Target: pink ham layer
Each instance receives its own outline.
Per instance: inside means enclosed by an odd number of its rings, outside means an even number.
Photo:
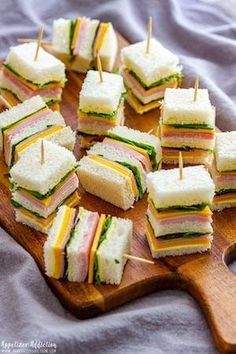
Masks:
[[[146,172],[150,172],[152,170],[151,166],[150,161],[147,161],[147,160],[143,155],[136,151],[132,149],[127,148],[129,147],[121,146],[120,144],[116,144],[116,142],[113,143],[109,138],[105,138],[103,141],[103,143],[105,146],[112,147],[117,151],[122,152],[128,155],[133,158],[137,159],[142,165],[144,168]]]
[[[209,217],[204,216],[190,215],[186,215],[184,216],[180,216],[172,217],[164,219],[157,220],[157,223],[161,225],[175,224],[179,223],[190,222],[198,222],[203,224],[206,223],[210,223],[212,222],[212,218],[208,216]]]
[[[214,139],[214,135],[206,133],[188,132],[180,133],[182,132],[175,132],[177,133],[171,132],[167,132],[163,133],[162,131],[161,135],[162,137],[166,137],[183,138],[189,138],[206,139],[212,140]]]
[[[4,74],[5,79],[12,83],[15,87],[22,91],[22,93],[23,93],[29,97],[29,98],[34,96],[39,95],[42,97],[49,97],[53,99],[60,99],[62,92],[62,88],[56,88],[46,89],[48,88],[43,89],[33,90],[26,86],[21,82],[14,77],[10,75],[5,71],[3,71],[3,76]]]
[[[89,212],[89,214],[87,220],[88,230],[89,228],[89,233],[87,233],[83,232],[80,236],[78,240],[78,245],[79,249],[77,249],[76,253],[76,257],[78,257],[78,268],[79,272],[77,276],[77,282],[81,282],[85,281],[86,278],[88,273],[89,263],[90,251],[94,237],[97,226],[99,219],[99,214],[96,212]]]
[[[236,170],[235,172],[231,172],[227,174],[227,172],[218,172],[215,165],[215,161],[214,161],[211,171],[212,177],[217,188],[218,187],[224,188],[225,185],[227,185],[227,188],[231,188],[229,187],[235,188],[236,186]]]
[[[32,195],[28,192],[24,190],[17,191],[21,197],[22,198],[31,203],[32,208],[31,210],[33,211],[40,210],[40,214],[45,217],[48,217],[57,207],[60,203],[76,190],[77,187],[78,189],[78,178],[75,172],[72,175],[68,176],[64,182],[62,184],[51,197],[51,201],[49,205],[45,206],[41,201]]]
[[[164,89],[160,89],[158,86],[145,90],[143,86],[127,71],[129,70],[123,70],[123,75],[124,81],[126,86],[131,89],[135,96],[136,96],[145,104],[149,103],[156,100],[163,98],[165,90]],[[172,87],[171,83],[169,86]]]
[[[83,19],[81,25],[80,23],[79,33],[78,33],[74,49],[73,50],[73,55],[78,55],[80,51],[83,47],[86,42],[86,33],[89,27],[90,22],[89,21],[88,19],[84,18]]]
[[[30,119],[22,120],[23,121],[15,126],[17,127],[13,127],[10,134],[8,136],[6,141],[4,145],[4,151],[5,159],[8,165],[9,165],[10,161],[9,162],[10,153],[10,149],[11,141],[15,136],[16,135],[23,131],[25,128],[34,124],[45,119],[45,117],[51,114],[51,111],[49,110],[43,110],[45,111],[40,111],[32,115]]]

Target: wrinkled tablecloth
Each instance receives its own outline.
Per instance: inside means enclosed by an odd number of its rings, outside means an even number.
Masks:
[[[22,352],[40,352],[40,346],[53,349],[57,345],[56,353],[202,353],[217,353],[216,349],[206,322],[198,305],[189,295],[181,291],[161,291],[132,302],[97,318],[81,321],[74,317],[64,309],[48,287],[31,256],[0,228],[0,352],[4,352],[4,345],[32,345],[30,351],[26,348]],[[59,0],[38,1],[28,0],[1,0],[0,35],[0,54],[2,58],[7,54],[9,45],[14,45],[18,37],[36,37],[40,23],[45,23],[45,37],[51,39],[52,19],[61,17],[74,18],[79,15],[85,15],[107,21],[112,21],[117,30],[131,42],[144,39],[146,35],[146,22],[149,15],[153,16],[154,36],[179,56],[186,76],[185,85],[192,85],[197,71],[200,75],[200,85],[209,89],[212,103],[217,107],[217,126],[223,130],[236,130],[236,111],[235,107],[236,91],[235,65],[236,61],[236,24],[230,16],[230,10],[226,13],[212,1],[176,0],[118,0],[114,1],[89,0],[85,1]]]

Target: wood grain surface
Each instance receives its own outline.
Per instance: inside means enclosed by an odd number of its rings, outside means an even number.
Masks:
[[[81,283],[74,283],[63,280],[55,280],[45,276],[47,283],[63,305],[74,314],[80,318],[88,318],[110,310],[129,301],[149,293],[162,289],[176,288],[186,290],[197,300],[205,314],[217,345],[220,351],[226,353],[236,353],[236,276],[227,268],[227,263],[236,258],[236,209],[230,209],[222,212],[216,212],[213,217],[214,239],[210,253],[176,257],[167,257],[157,261],[152,265],[136,262],[129,260],[125,269],[121,285],[117,286],[104,285],[98,286]],[[10,202],[10,193],[8,187],[7,170],[5,165],[1,158],[0,163],[1,174],[0,179],[0,223],[5,230],[32,255],[40,270],[44,273],[43,248],[46,236],[23,225],[15,222],[14,212]],[[144,219],[147,206],[147,200],[146,196],[136,204],[134,208],[128,211],[123,211],[87,193],[80,186],[81,200],[81,205],[90,210],[128,218],[134,221],[134,234],[131,254],[152,259],[144,233]],[[79,92],[84,76],[69,71],[68,81],[64,90],[61,106],[61,111],[67,123],[75,130],[77,125],[76,112]],[[139,117],[127,104],[125,111],[126,119],[125,124],[130,127],[139,129],[143,131],[156,130],[159,118],[158,111],[154,110]],[[75,150],[75,154],[78,158],[84,153],[79,147],[80,136],[78,136]],[[119,41],[121,48],[128,43],[119,35]]]

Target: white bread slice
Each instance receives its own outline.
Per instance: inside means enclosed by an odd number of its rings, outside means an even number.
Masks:
[[[59,182],[67,173],[76,167],[76,160],[72,152],[66,149],[46,140],[44,142],[44,156],[45,160],[43,164],[41,164],[41,140],[31,146],[22,156],[10,170],[10,174],[13,181],[23,188],[30,190],[36,191],[42,194],[45,194]]]
[[[102,65],[103,70],[106,71],[110,72],[113,70],[118,50],[118,42],[116,34],[113,27],[111,23],[109,23],[109,28],[106,34],[102,45],[99,51],[99,53]]]
[[[236,131],[230,131],[232,132],[227,132],[217,133],[216,135],[215,154],[216,166],[218,171],[236,171]]]
[[[213,231],[212,227],[210,222],[206,222],[192,221],[176,222],[164,224],[159,222],[158,221],[155,217],[150,209],[147,210],[147,215],[149,219],[149,221],[153,229],[156,238],[157,237],[172,234],[183,233],[187,232],[206,233],[211,234]],[[183,213],[183,218],[184,216],[184,211]]]
[[[187,89],[177,88],[178,89],[171,88],[167,88],[165,91],[164,100],[162,110],[162,116],[163,124],[206,124],[214,128],[215,126],[215,108],[211,104],[209,97],[208,90],[206,89],[198,89],[197,101],[193,101],[194,93],[194,89],[192,88]]]
[[[115,171],[110,169],[105,166],[98,165],[87,156],[84,156],[79,162],[78,173],[80,182],[84,189],[88,192],[112,204],[125,210],[131,208],[134,203],[135,199],[132,193],[129,179]]]
[[[32,114],[45,107],[47,106],[40,96],[36,96],[29,99],[28,100],[0,113],[0,130],[9,126],[23,118],[28,116]],[[2,151],[2,134],[0,134],[0,148]]]
[[[142,189],[144,193],[146,189],[146,174],[141,163],[137,160],[136,159],[131,157],[123,152],[120,152],[110,146],[97,142],[99,143],[94,144],[87,152],[88,155],[99,155],[104,157],[112,161],[119,162],[125,162],[137,168],[140,174]]]
[[[70,42],[71,24],[71,20],[60,18],[58,19],[53,21],[53,26],[52,43],[52,47],[53,51],[61,54],[65,54],[70,55]]]
[[[135,144],[135,142],[139,144],[141,143],[152,146],[155,149],[156,153],[156,160],[158,164],[161,161],[162,157],[161,143],[159,138],[156,136],[152,134],[129,128],[126,126],[117,126],[109,130],[108,135],[115,139],[117,139],[117,137],[122,137],[131,141]]]
[[[65,81],[65,65],[60,61],[52,55],[47,52],[41,47],[39,48],[38,59],[35,61],[34,59],[36,51],[37,45],[37,42],[27,43],[21,44],[17,46],[11,47],[8,55],[6,59],[6,64],[10,65],[13,70],[26,79],[35,83],[39,84],[43,84],[47,83],[51,81]]]
[[[37,220],[29,217],[29,216],[22,212],[23,207],[18,209],[15,209],[15,211],[16,221],[28,226],[34,229],[43,233],[47,234],[53,222],[53,219],[48,223],[44,225],[40,223],[41,218],[37,218]]]
[[[52,142],[56,144],[66,148],[69,150],[73,151],[75,144],[76,139],[75,132],[72,130],[70,126],[67,126],[47,138],[45,139]]]
[[[148,86],[158,81],[163,78],[167,77],[181,71],[178,65],[179,61],[178,57],[171,52],[167,49],[162,46],[159,42],[152,38],[150,41],[150,50],[148,54],[146,52],[146,41],[139,42],[131,45],[122,49],[121,52],[122,61],[128,69],[134,71],[137,76]]]
[[[204,203],[211,204],[213,199],[215,188],[213,181],[204,166],[192,166],[183,168],[183,179],[179,179],[179,169],[177,168],[166,170],[156,171],[147,175],[147,185],[149,196],[153,201],[156,208],[167,208],[173,206],[190,206]]]
[[[111,114],[113,112],[117,110],[121,97],[122,93],[125,92],[122,76],[115,74],[103,72],[103,82],[100,82],[99,72],[91,70],[88,72],[81,89],[79,103],[79,109],[85,112],[91,112]]]
[[[131,243],[133,231],[133,225],[131,220],[113,217],[112,216],[112,221],[107,233],[106,238],[100,245],[97,250],[97,257],[98,263],[99,275],[101,282],[108,284],[114,284],[118,285],[120,284],[124,268],[127,261],[123,254],[130,254],[131,250]]]

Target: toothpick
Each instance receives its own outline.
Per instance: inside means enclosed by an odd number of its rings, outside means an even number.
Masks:
[[[102,66],[100,58],[99,53],[97,53],[97,68],[99,72],[100,80],[100,82],[104,82],[103,81]]]
[[[132,255],[126,254],[123,255],[123,256],[128,259],[130,259],[136,261],[150,264],[154,264],[154,261],[148,260],[144,258],[138,257]]]
[[[42,138],[41,143],[41,164],[42,166],[45,162],[44,146],[44,141]]]
[[[182,152],[179,152],[179,179],[182,180],[183,178],[183,163]]]
[[[146,54],[148,54],[150,50],[150,41],[152,33],[152,17],[150,16],[148,20],[147,35],[146,51]]]
[[[146,133],[151,134],[153,133],[153,129],[151,129]]]
[[[29,38],[18,38],[17,41],[19,43],[24,43],[37,42],[38,40],[39,39]],[[41,40],[41,44],[51,44],[52,42],[53,41],[45,40]]]
[[[3,103],[5,106],[6,107],[9,109],[13,107],[12,106],[2,95],[0,95],[0,99]]]
[[[43,36],[44,29],[44,25],[42,25],[40,30],[39,33],[37,43],[37,47],[34,59],[34,61],[37,61],[38,57],[39,49],[40,48]]]
[[[195,79],[194,90],[194,97],[193,101],[195,102],[197,99],[199,84],[199,75],[197,74]]]

